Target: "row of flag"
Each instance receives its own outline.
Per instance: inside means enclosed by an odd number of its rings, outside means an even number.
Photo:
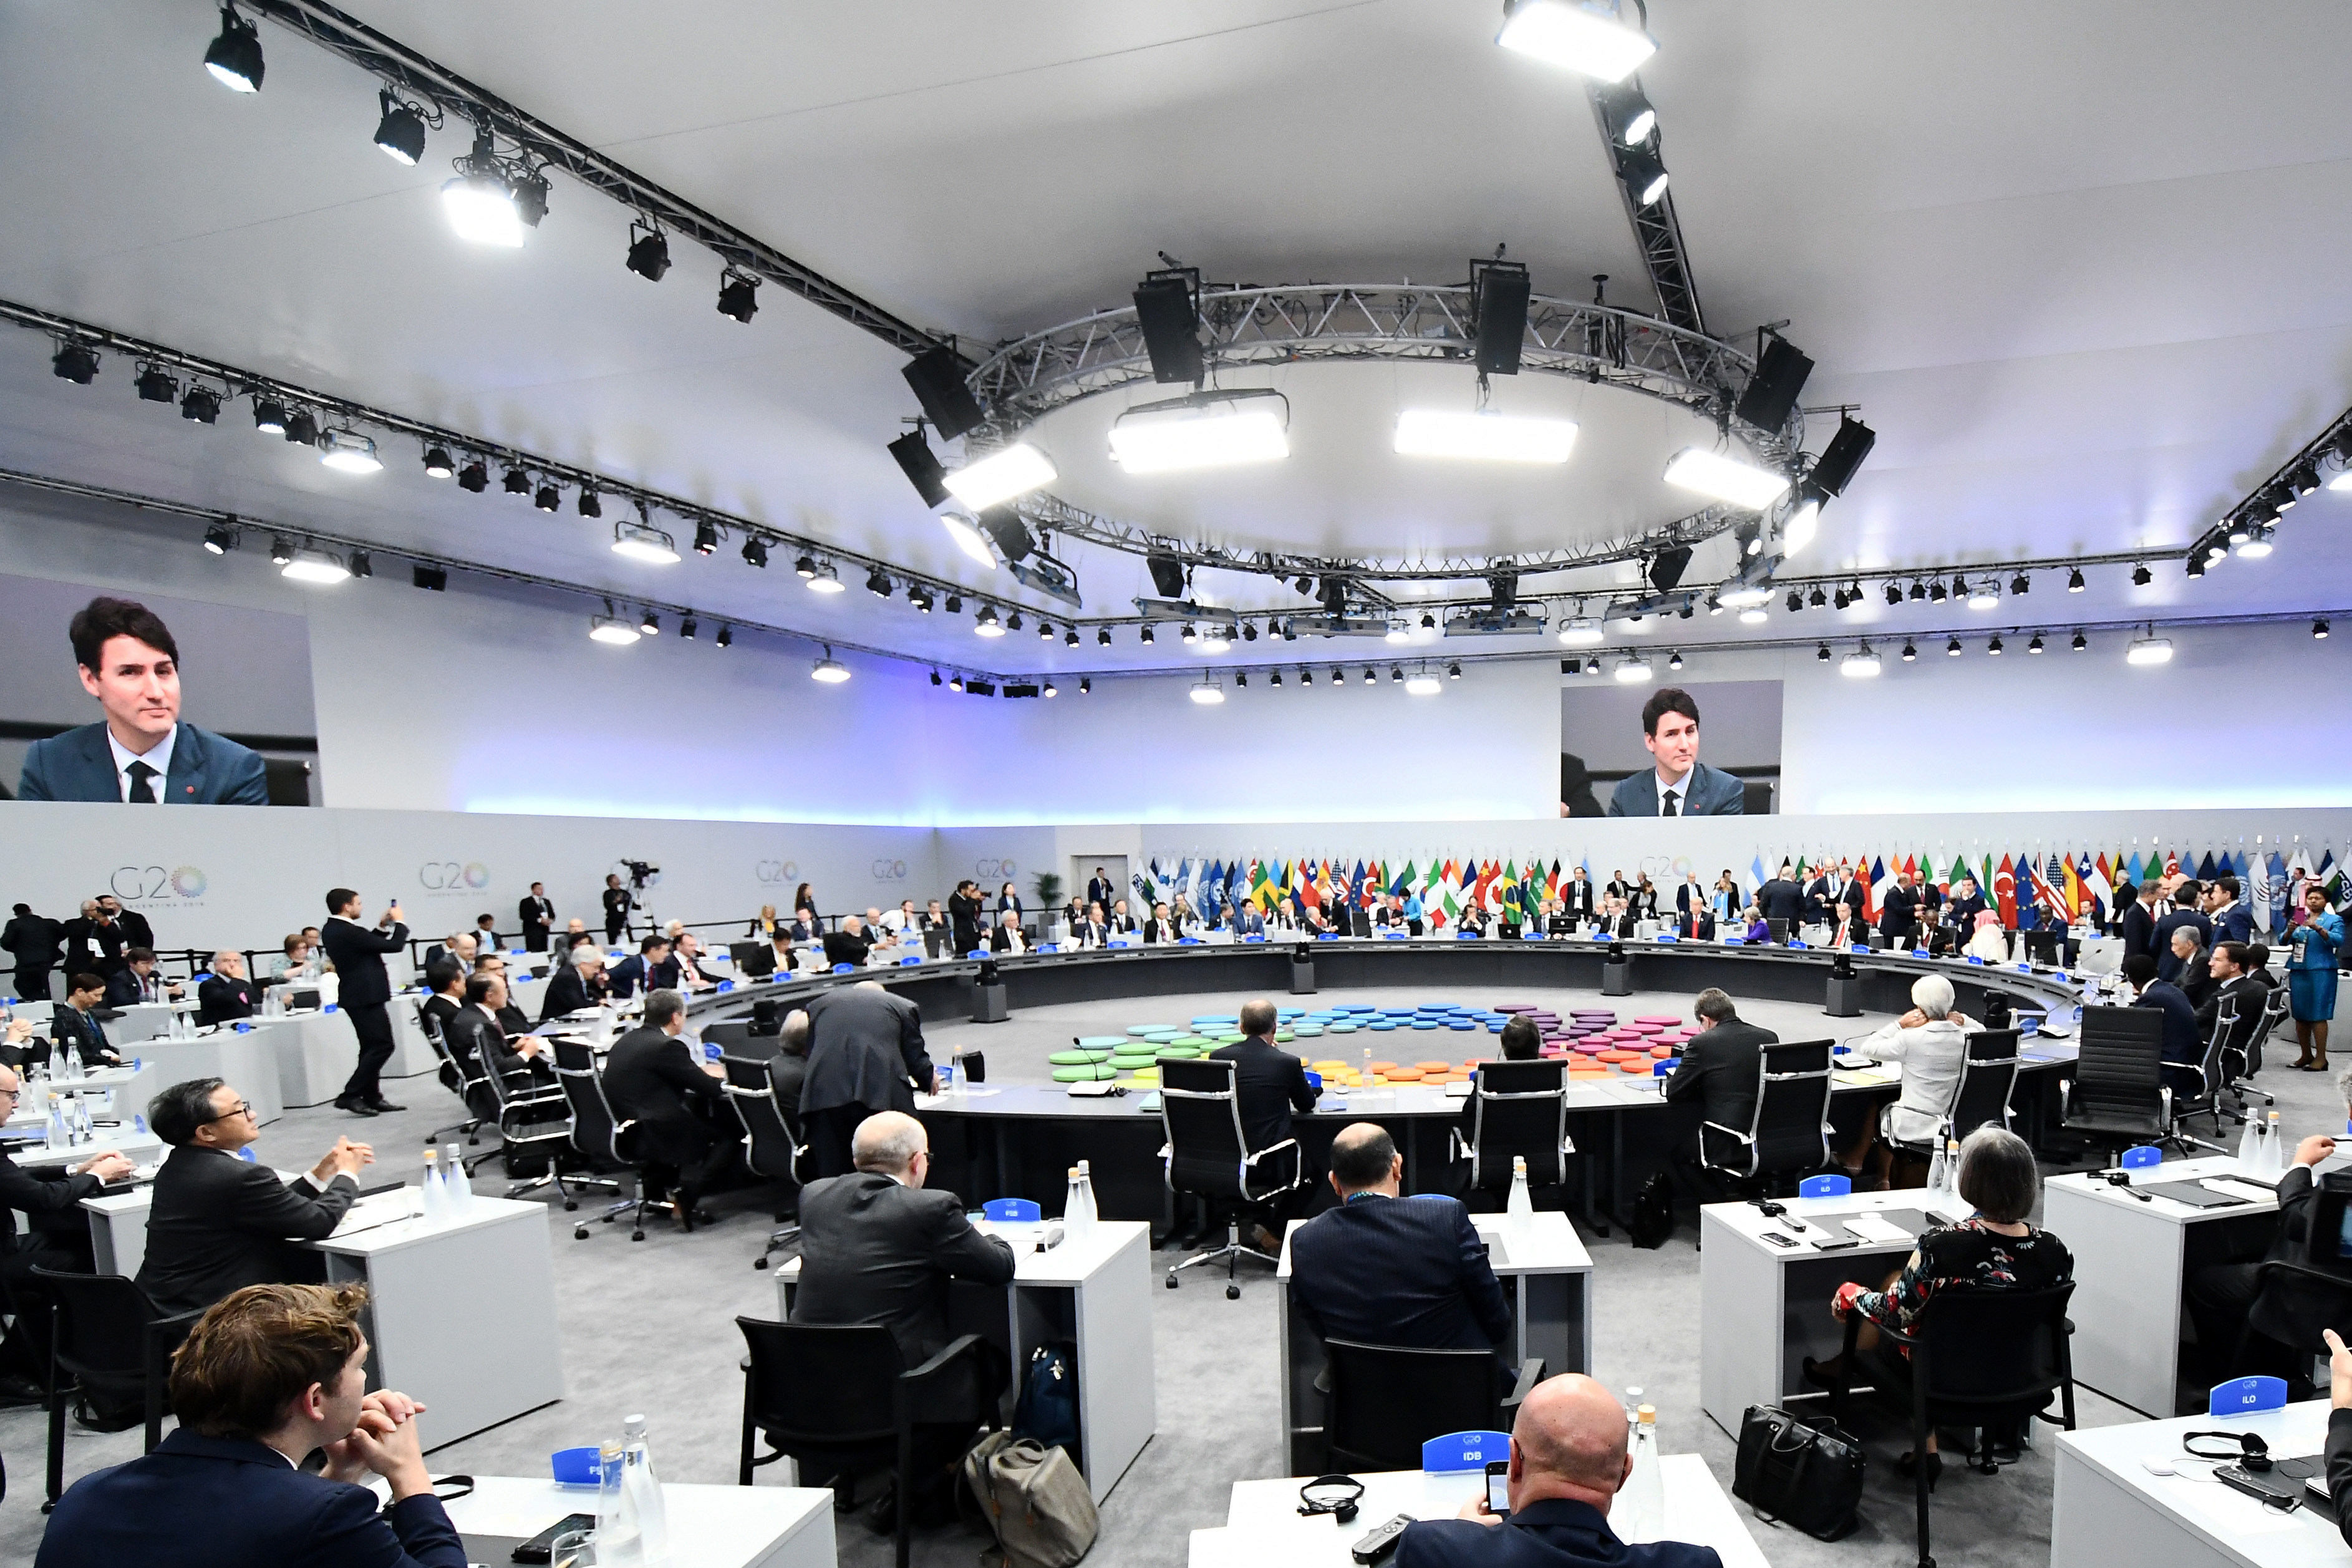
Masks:
[[[1973,878],[2004,925],[2021,931],[2108,918],[2117,886],[2185,874],[2209,883],[2221,875],[2236,876],[2259,931],[2275,931],[2303,920],[2305,891],[2320,886],[2334,909],[2352,909],[2352,864],[2326,850],[2315,864],[2300,846],[2291,853],[2253,851],[2031,851],[1957,855],[1945,867],[1933,855],[1877,853],[1853,857],[1794,858],[1794,877],[1801,887],[1848,867],[1864,891],[1868,917],[1875,921],[1898,871],[1949,895],[1963,878]],[[1286,908],[1297,916],[1376,906],[1391,894],[1419,902],[1424,921],[1442,931],[1474,907],[1492,915],[1535,919],[1546,900],[1560,899],[1580,866],[1592,880],[1591,864],[1533,856],[1521,860],[1447,857],[1396,864],[1377,858],[1153,858],[1132,877],[1139,909],[1181,899],[1198,914],[1213,920],[1244,906],[1267,914]],[[1750,864],[1743,901],[1774,873],[1759,850]],[[1675,887],[1658,888],[1662,912],[1674,906]]]

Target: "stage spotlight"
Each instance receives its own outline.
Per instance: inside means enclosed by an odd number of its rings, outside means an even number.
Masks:
[[[1199,384],[1204,378],[1204,357],[1197,336],[1199,273],[1192,268],[1172,268],[1150,273],[1133,291],[1132,301],[1157,383]]]
[[[669,268],[671,262],[666,235],[649,220],[640,219],[631,223],[631,240],[625,263],[630,271],[651,281],[659,281]]]
[[[814,574],[805,579],[810,591],[829,595],[845,592],[845,585],[841,583],[836,567],[832,562],[826,562],[820,566]]]
[[[1948,657],[1959,657],[1963,651],[1961,642],[1955,637],[1948,641],[1946,650]]]
[[[2010,585],[2010,593],[2015,596],[2022,596],[2030,592],[2030,578],[2021,571],[2013,576]]]
[[[1776,501],[1789,488],[1787,477],[1704,448],[1685,447],[1676,454],[1664,468],[1664,482],[1752,510],[1760,510]]]
[[[1912,583],[1908,591],[1907,596],[1910,601],[1915,603],[1924,601],[1927,596],[1927,591],[1925,585],[1916,579]]]
[[[1279,689],[1284,684],[1281,673],[1278,669],[1270,673],[1268,677],[1268,686]]]
[[[215,522],[207,527],[202,542],[206,552],[222,556],[237,546],[237,535],[234,526],[225,522]]]
[[[1056,698],[1058,694],[1057,687],[1051,679],[1047,678],[1043,683],[1042,695],[1048,700]],[[1237,678],[1237,684],[1245,684],[1245,680]]]
[[[173,403],[178,399],[178,386],[175,379],[160,365],[149,363],[142,366],[133,383],[140,400],[157,403]]]
[[[679,629],[680,640],[696,640],[698,629],[698,621],[689,613],[682,619]]]
[[[1890,581],[1884,588],[1884,596],[1886,604],[1891,607],[1899,607],[1903,602],[1903,595],[1900,586]]]
[[[640,522],[625,521],[616,522],[612,551],[635,561],[655,564],[675,564],[679,559],[673,538],[667,532]]]
[[[1834,595],[1834,607],[1841,612],[1846,609],[1854,602],[1854,595],[1841,585]]]
[[[1973,588],[1964,591],[1969,607],[1980,610],[1997,607],[2000,601],[2000,590],[1996,579],[1989,576],[1979,581]],[[1956,579],[1955,596],[1962,596],[1963,589]]]
[[[1243,640],[1252,642],[1257,640],[1258,631],[1255,623],[1244,621],[1240,625],[1240,630]]]
[[[1927,591],[1927,598],[1934,603],[1943,603],[1947,597],[1947,591],[1941,581],[1937,580],[1930,584]]]
[[[1109,627],[1105,626],[1098,629],[1097,637],[1097,645],[1104,647],[1109,647],[1113,645],[1113,636]]]
[[[1019,609],[1015,609],[1006,617],[1005,629],[1009,632],[1016,632],[1023,629],[1024,623]]]
[[[1149,624],[1145,624],[1140,626],[1139,634],[1139,639],[1141,644],[1148,646],[1152,645],[1155,640],[1155,635],[1152,626]]]
[[[1363,673],[1362,683],[1367,686],[1373,686],[1377,684],[1377,675],[1373,668],[1367,667]]]
[[[1637,208],[1649,206],[1660,199],[1668,188],[1669,175],[1660,157],[1647,146],[1625,150],[1619,158],[1619,175],[1628,195]]]
[[[79,385],[89,385],[99,374],[100,363],[100,355],[88,343],[68,340],[60,343],[52,359],[53,375]]]
[[[1447,677],[1449,680],[1459,680],[1463,678],[1462,665],[1458,661],[1448,664]]]
[[[183,419],[209,426],[216,423],[221,401],[219,394],[204,385],[192,384],[179,403]]]
[[[1312,595],[1314,589],[1314,580],[1308,575],[1300,575],[1292,584],[1297,592],[1304,595]]]
[[[2206,559],[2200,550],[2192,552],[2185,565],[2185,574],[2191,579],[2200,578],[2206,574]]]
[[[1832,654],[1825,642],[1817,647],[1816,660],[1820,663],[1829,663],[1832,659]]]
[[[2245,559],[2262,559],[2273,552],[2273,530],[2267,526],[2256,531],[2247,539],[2237,546],[2236,553]]]
[[[1181,633],[1181,641],[1187,647],[1194,646],[1198,640],[1198,633],[1194,625],[1187,623],[1182,626]]]
[[[488,489],[488,479],[486,461],[479,458],[471,458],[458,471],[457,481],[461,489],[471,493],[480,494]]]
[[[1652,105],[1637,85],[1627,83],[1604,90],[1598,95],[1609,135],[1620,145],[1630,149],[1648,141],[1656,128],[1657,119]]]
[[[427,447],[423,459],[424,468],[428,477],[445,479],[452,477],[456,471],[456,467],[446,449],[436,444]],[[256,415],[257,424],[261,416],[263,405],[257,403]],[[279,416],[282,428],[282,410]]]
[[[1599,621],[1588,616],[1578,616],[1562,623],[1556,634],[1557,640],[1564,647],[1594,647],[1604,640],[1605,633]]]
[[[658,621],[655,613],[648,609],[643,613],[640,625],[640,631],[646,636],[658,636],[660,628]]]
[[[1405,680],[1401,666],[1391,666],[1391,684],[1402,684]]]
[[[1286,642],[1296,640],[1297,634],[1294,624],[1290,620],[1286,619],[1282,622],[1281,632],[1281,639]]]
[[[454,230],[470,242],[510,248],[523,245],[528,226],[534,226],[544,211],[546,187],[543,179],[536,179],[531,215],[526,216],[524,194],[511,182],[496,153],[491,133],[486,125],[478,127],[470,153],[458,161],[458,174],[442,185],[444,211]]]
[[[698,521],[693,544],[694,551],[699,555],[708,556],[714,552],[719,543],[719,533],[716,524],[707,519]],[[583,493],[583,510],[586,510],[587,492]]]
[[[2142,563],[2135,566],[2131,580],[2134,586],[2147,586],[2152,580],[2152,574],[2146,564]]]
[[[757,291],[761,279],[752,275],[730,269],[723,274],[716,308],[719,312],[741,323],[749,323],[758,310]]]
[[[721,649],[730,647],[733,639],[731,626],[722,626],[717,635],[714,644]]]
[[[1656,41],[1641,29],[1627,25],[1612,6],[1576,3],[1572,0],[1517,0],[1507,8],[1506,19],[1495,40],[1501,46],[1608,84],[1621,82],[1657,50]]]
[[[984,637],[999,637],[1004,635],[1005,629],[992,605],[984,605],[976,616],[975,634]]]
[[[419,563],[412,565],[412,584],[419,590],[439,592],[446,591],[447,574],[445,568]]]
[[[816,663],[812,672],[812,679],[824,684],[838,684],[847,681],[851,677],[850,669],[833,658],[828,645],[825,649],[824,658]]]
[[[2030,640],[2027,651],[2030,656],[2038,656],[2045,651],[2044,640],[2038,631]]]
[[[1090,677],[1081,678],[1079,689],[1082,695],[1090,694],[1091,690],[1091,681]]]
[[[1531,291],[1530,277],[1524,264],[1491,258],[1471,262],[1475,368],[1481,376],[1518,374]],[[1572,441],[1575,426],[1567,421],[1542,421],[1548,425],[1567,425],[1567,437]],[[1558,459],[1539,458],[1535,460],[1566,460],[1564,449]],[[1399,441],[1403,439],[1402,424],[1400,420]]]
[[[506,471],[502,479],[502,489],[505,495],[530,498],[533,489],[530,474],[521,466],[510,466]]]
[[[233,90],[242,93],[257,93],[261,87],[265,72],[265,63],[256,25],[240,17],[231,5],[221,7],[222,29],[204,56],[204,66],[217,80]]]
[[[1063,639],[1066,647],[1072,648],[1079,647],[1081,642],[1080,634],[1076,628],[1066,628]]]
[[[2321,484],[2315,462],[2306,460],[2289,472],[2284,481],[2287,493],[2296,500],[2319,489]]]
[[[1780,531],[1783,557],[1792,556],[1802,551],[1816,536],[1822,502],[1808,479],[1801,488],[1801,502],[1781,523]]]
[[[1813,361],[1784,339],[1771,335],[1765,345],[1755,370],[1735,409],[1738,418],[1767,431],[1779,431],[1784,425],[1813,368]]]
[[[1801,590],[1791,588],[1787,595],[1786,607],[1790,613],[1799,613],[1804,606],[1804,598]]]
[[[2134,639],[2127,649],[2127,662],[2133,665],[2156,665],[2168,662],[2172,656],[2172,645],[2168,639],[2156,637],[2151,634]]]
[[[297,407],[291,409],[285,424],[283,437],[288,443],[311,447],[317,446],[320,437],[320,427],[314,415],[308,409]]]
[[[2071,647],[2073,651],[2079,654],[2087,650],[2088,645],[2086,636],[2079,630],[2073,637]]]
[[[921,353],[901,369],[933,428],[950,441],[971,431],[983,422],[984,415],[965,381],[962,366],[953,350],[941,343]]]
[[[283,436],[288,418],[285,404],[275,398],[264,395],[256,397],[253,411],[255,428],[261,433]],[[427,453],[427,473],[434,474],[431,465],[432,452]],[[437,477],[446,477],[451,470],[445,466]]]
[[[794,572],[804,580],[812,580],[817,575],[818,566],[815,559],[813,554],[803,553],[797,557],[794,563]]]
[[[759,536],[754,535],[746,537],[740,550],[741,558],[749,564],[756,568],[764,569],[768,563],[768,547],[766,542]]]
[[[945,473],[920,430],[914,428],[887,444],[887,448],[910,483],[918,491],[927,508],[935,508],[951,498],[944,482]]]
[[[1684,660],[1678,650],[1671,653],[1667,667],[1670,670],[1678,671],[1684,668]]]
[[[870,570],[866,584],[869,592],[878,598],[889,599],[894,592],[894,585],[891,580],[879,567]]]
[[[919,584],[910,584],[908,594],[908,603],[920,613],[929,614],[933,610],[936,602],[934,591],[928,586]]]
[[[1904,662],[1907,663],[1916,661],[1917,655],[1916,645],[1907,638],[1901,651],[1901,657]]]
[[[1988,645],[1987,651],[1990,656],[2000,657],[2005,649],[2001,637],[1996,633],[1990,639]]]
[[[373,438],[344,427],[325,430],[318,438],[321,464],[340,471],[357,474],[374,473],[383,467]]]
[[[1809,598],[1810,605],[1813,607],[1822,607],[1828,602],[1822,589],[1817,584],[1812,589]],[[1843,593],[1841,589],[1839,608],[1843,608]]]
[[[950,493],[976,510],[982,511],[1051,482],[1056,476],[1055,467],[1044,452],[1025,442],[1014,442],[944,475],[942,482]]]
[[[2084,592],[2086,585],[2084,578],[2079,567],[2070,571],[2067,587],[2069,594]]]
[[[1040,620],[1037,629],[1039,639],[1045,641],[1051,641],[1054,637],[1054,627],[1049,621]]]
[[[302,550],[294,552],[281,566],[282,575],[290,580],[329,586],[345,581],[352,574],[343,561],[331,553],[314,550]]]
[[[940,687],[943,683],[943,679],[938,669],[934,668],[929,672],[929,683],[933,688]]]
[[[285,535],[274,535],[270,545],[269,559],[272,564],[282,569],[294,559],[294,546]]]
[[[353,579],[362,580],[372,578],[373,574],[372,561],[364,551],[355,549],[349,552],[347,563],[348,574]]]
[[[533,504],[535,509],[551,514],[561,509],[561,491],[552,481],[544,481],[534,490]]]
[[[2315,640],[2326,640],[2331,633],[2328,621],[2325,619],[2315,619],[2312,626],[2311,635]]]
[[[414,166],[420,161],[425,147],[426,125],[416,109],[401,100],[391,89],[379,89],[380,119],[373,139],[374,144],[388,156],[403,165]]]
[[[959,673],[950,677],[948,682],[948,689],[953,692],[961,693],[965,690],[963,679]]]
[[[1202,637],[1201,646],[1202,651],[1213,654],[1221,654],[1230,650],[1233,637],[1232,627],[1212,625]]]

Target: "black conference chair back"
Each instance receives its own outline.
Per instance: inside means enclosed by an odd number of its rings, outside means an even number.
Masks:
[[[50,1364],[47,1373],[47,1500],[52,1502],[60,1495],[67,1408],[76,1384],[108,1394],[141,1393],[144,1399],[146,1451],[159,1443],[171,1352],[202,1314],[202,1309],[166,1315],[132,1278],[55,1271],[36,1266],[31,1271],[37,1291],[47,1298],[50,1315]]]
[[[1556,1058],[1521,1061],[1494,1060],[1481,1062],[1474,1074],[1472,1089],[1473,1126],[1471,1187],[1481,1191],[1508,1186],[1513,1179],[1515,1157],[1526,1157],[1530,1186],[1565,1184],[1567,1174],[1566,1158],[1570,1147],[1566,1130],[1567,1061]]]
[[[468,1111],[480,1117],[494,1114],[494,1110],[487,1107],[487,1100],[478,1104],[474,1092],[475,1088],[464,1068],[453,1054],[436,1017],[421,1005],[416,1009],[417,1022],[437,1062],[436,1076],[439,1082],[464,1101]]]
[[[2008,1129],[2011,1120],[2011,1097],[2020,1067],[2019,1029],[1980,1029],[1966,1036],[1966,1056],[1945,1135],[1964,1140],[1969,1133],[1988,1124]]]
[[[1240,1117],[1234,1063],[1223,1059],[1170,1060],[1160,1063],[1161,1113],[1166,1139],[1164,1157],[1166,1180],[1172,1191],[1254,1204],[1297,1184],[1300,1164],[1295,1139],[1254,1152],[1248,1149]]]
[[[1503,1363],[1492,1351],[1394,1347],[1333,1339],[1327,1343],[1329,1390],[1325,1427],[1330,1451],[1326,1468],[1335,1472],[1419,1469],[1423,1442],[1454,1431],[1507,1430],[1522,1390],[1533,1384],[1524,1368],[1517,1391],[1506,1383]],[[1533,1376],[1540,1379],[1542,1364],[1535,1361]]]
[[[717,1045],[727,1054],[744,1054],[742,1048],[754,1038],[751,1032],[752,1025],[749,1018],[738,1018],[702,1025],[698,1031],[699,1039],[706,1045]],[[763,1037],[766,1048],[772,1050],[775,1045],[775,1037]]]
[[[2075,1074],[2064,1093],[2064,1128],[2105,1141],[2158,1137],[2166,1131],[2166,1094],[2161,1081],[2161,1015],[2153,1008],[2098,1005],[2082,1009]]]
[[[592,1049],[583,1041],[560,1039],[553,1042],[557,1075],[571,1113],[570,1140],[576,1150],[593,1161],[633,1166],[637,1163],[626,1150],[625,1137],[633,1123],[622,1121],[614,1115],[604,1090]]]
[[[1828,1163],[1830,1130],[1827,1114],[1832,1088],[1830,1040],[1769,1044],[1759,1047],[1759,1089],[1751,1124],[1741,1130],[1709,1122],[1701,1127],[1706,1163],[1738,1178],[1813,1173]]]
[[[727,1054],[721,1058],[725,1076],[724,1092],[749,1140],[747,1162],[753,1173],[770,1181],[797,1181],[797,1167],[803,1146],[801,1139],[781,1113],[770,1071],[772,1058],[752,1059]]]
[[[2036,929],[2022,933],[2026,952],[2032,963],[2053,967],[2059,963],[2061,933],[2055,931]]]

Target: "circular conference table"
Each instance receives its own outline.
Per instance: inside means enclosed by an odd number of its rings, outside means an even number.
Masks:
[[[760,999],[792,1007],[830,989],[871,979],[916,1004],[927,1022],[962,1021],[1059,1004],[1257,992],[1275,997],[1358,989],[1485,987],[1693,994],[1713,985],[1737,998],[1822,1005],[1843,967],[1836,1016],[1905,1012],[1916,977],[1941,973],[1954,984],[1960,1011],[1981,1017],[1990,994],[2000,992],[2021,1021],[2058,1032],[2026,1037],[2013,1107],[2029,1139],[2055,1122],[2059,1080],[2070,1075],[2084,986],[2063,970],[1893,952],[1642,940],[1328,939],[1163,944],[1000,956],[989,962],[996,984],[982,988],[983,962],[963,957],[744,983],[694,996],[689,1008],[704,1039],[734,1048],[744,1043],[743,1019]],[[933,1142],[933,1180],[973,1205],[993,1196],[1028,1196],[1057,1214],[1071,1164],[1087,1159],[1103,1216],[1157,1220],[1170,1211],[1158,1153],[1164,1138],[1155,1093],[1099,1093],[1100,1085],[992,1081],[917,1100]],[[1568,1102],[1579,1194],[1588,1221],[1622,1203],[1628,1172],[1658,1167],[1696,1113],[1664,1104],[1655,1077],[1571,1079]],[[1407,1191],[1453,1191],[1461,1174],[1447,1141],[1466,1102],[1433,1084],[1401,1083],[1371,1092],[1328,1093],[1317,1110],[1295,1119],[1295,1132],[1313,1169],[1321,1170],[1333,1135],[1349,1121],[1375,1121],[1388,1129],[1405,1155]],[[1896,1089],[1883,1074],[1844,1072],[1832,1087],[1832,1121],[1845,1136]],[[1368,1034],[1293,1044],[1308,1060],[1386,1046]],[[1440,1035],[1444,1054],[1491,1055],[1492,1035]],[[1417,1050],[1400,1037],[1392,1055]]]

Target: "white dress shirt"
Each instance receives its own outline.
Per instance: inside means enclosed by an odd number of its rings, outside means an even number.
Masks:
[[[117,777],[120,800],[127,803],[132,788],[132,779],[129,770],[132,763],[142,763],[155,772],[149,784],[158,804],[163,800],[171,757],[176,742],[177,727],[176,723],[170,733],[143,755],[128,751],[115,736],[110,725],[107,735]]]

